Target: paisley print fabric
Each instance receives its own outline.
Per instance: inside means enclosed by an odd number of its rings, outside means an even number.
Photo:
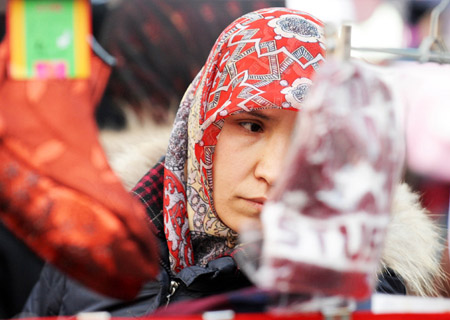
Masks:
[[[169,249],[172,271],[177,272],[190,265],[205,265],[211,260],[219,256],[230,254],[236,247],[237,234],[225,225],[218,217],[214,208],[212,172],[215,146],[225,118],[234,113],[273,108],[295,110],[300,110],[304,99],[312,82],[312,78],[324,58],[325,51],[323,25],[320,21],[306,13],[284,8],[267,8],[247,14],[236,20],[222,32],[211,51],[206,63],[185,94],[177,114],[166,157],[164,183],[164,213],[165,231]]]

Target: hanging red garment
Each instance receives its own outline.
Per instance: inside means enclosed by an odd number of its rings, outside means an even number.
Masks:
[[[156,276],[158,271],[157,254],[150,227],[146,222],[145,210],[124,188],[109,166],[97,138],[98,132],[94,117],[94,106],[101,96],[110,73],[110,67],[91,52],[91,74],[89,78],[77,79],[13,80],[7,76],[7,64],[9,52],[8,42],[5,38],[0,45],[0,217],[11,230],[38,254],[80,282],[103,294],[119,298],[131,298],[135,296],[143,283]]]

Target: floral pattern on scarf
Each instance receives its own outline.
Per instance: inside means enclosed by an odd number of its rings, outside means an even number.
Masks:
[[[312,78],[324,58],[325,50],[323,25],[320,21],[306,13],[284,8],[269,8],[250,13],[238,19],[225,29],[216,42],[206,63],[185,94],[179,108],[170,140],[165,164],[164,183],[164,214],[165,232],[169,248],[171,268],[176,273],[191,265],[205,265],[214,258],[231,253],[236,244],[237,234],[220,220],[214,208],[212,171],[214,151],[225,117],[238,112],[248,112],[259,109],[280,109],[299,110],[312,82]]]

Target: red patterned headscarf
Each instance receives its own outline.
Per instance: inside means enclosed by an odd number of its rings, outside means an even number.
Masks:
[[[166,157],[164,180],[164,221],[172,271],[178,272],[188,265],[205,265],[211,260],[232,251],[236,244],[237,234],[221,221],[215,211],[213,197],[213,159],[215,146],[225,118],[230,115],[239,112],[248,112],[259,109],[278,109],[299,110],[311,83],[311,79],[324,58],[325,50],[323,28],[322,22],[304,12],[282,8],[269,8],[250,13],[238,19],[225,29],[216,42],[205,65],[185,94],[177,114]]]

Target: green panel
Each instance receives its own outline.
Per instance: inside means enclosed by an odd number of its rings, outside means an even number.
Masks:
[[[73,77],[75,72],[74,24],[74,0],[25,0],[25,31],[26,63],[29,77],[40,77],[39,71],[47,70],[45,66],[51,63],[55,69],[51,69],[62,77],[60,65],[65,65],[65,77]],[[41,68],[37,69],[38,64]]]

